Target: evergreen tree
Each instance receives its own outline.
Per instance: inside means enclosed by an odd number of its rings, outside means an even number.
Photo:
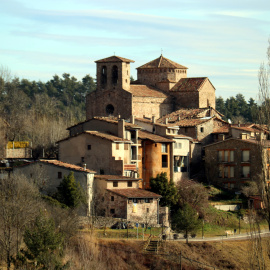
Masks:
[[[185,204],[183,208],[178,210],[173,216],[172,221],[172,226],[173,230],[178,231],[176,232],[184,233],[186,237],[186,241],[188,244],[188,240],[189,234],[196,233],[196,232],[200,227],[200,221],[197,213],[189,204]]]
[[[80,203],[85,202],[85,197],[82,191],[80,184],[75,180],[73,172],[70,172],[68,176],[64,176],[64,177],[60,184],[58,188],[58,192],[56,196],[59,202],[60,202],[66,205],[71,208],[76,208]]]
[[[152,191],[162,196],[160,203],[161,206],[166,206],[171,207],[177,203],[178,196],[177,194],[177,190],[173,181],[171,180],[169,181],[165,172],[161,172],[163,173],[157,174],[156,178],[152,178],[150,179],[150,183],[151,191]]]
[[[24,255],[17,258],[26,263],[29,269],[62,269],[66,268],[61,264],[61,259],[63,244],[64,237],[61,233],[57,232],[53,219],[46,217],[42,212],[36,218],[33,224],[25,230],[24,236],[24,240],[27,250],[22,252]],[[22,259],[25,256],[27,261]],[[34,265],[34,268],[30,267]]]

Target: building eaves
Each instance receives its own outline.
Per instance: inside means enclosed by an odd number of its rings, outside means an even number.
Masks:
[[[95,175],[95,179],[99,179],[109,181],[140,181],[143,179],[139,178],[135,178],[129,177],[118,175]]]
[[[134,63],[135,61],[125,58],[117,56],[113,56],[109,57],[95,61],[95,63],[115,62],[121,62]]]
[[[133,84],[131,85],[130,86],[130,90],[127,92],[130,92],[133,96],[138,97],[146,97],[163,98],[167,98],[168,96],[167,94],[156,88],[151,86],[138,84]]]
[[[138,138],[144,140],[148,140],[152,141],[156,143],[170,143],[175,142],[171,139],[169,139],[165,137],[151,133],[147,131],[143,131],[141,129],[138,133]]]
[[[123,197],[130,198],[161,198],[162,196],[152,192],[142,189],[132,188],[128,188],[130,189],[107,189],[107,191],[114,193]]]

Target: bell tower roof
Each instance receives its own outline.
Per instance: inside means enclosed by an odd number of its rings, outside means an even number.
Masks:
[[[172,60],[165,58],[161,53],[161,56],[156,59],[149,62],[137,68],[138,69],[155,68],[153,69],[159,68],[163,68],[180,69],[188,69],[188,68],[177,63],[172,61]]]
[[[95,61],[95,63],[103,63],[107,62],[105,63],[112,62],[121,62],[134,63],[135,61],[121,57],[117,56],[112,56],[110,57],[109,57]]]

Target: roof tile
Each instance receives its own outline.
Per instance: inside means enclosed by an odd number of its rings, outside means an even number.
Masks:
[[[157,194],[143,189],[130,188],[128,189],[106,189],[109,191],[124,197],[129,198],[159,198],[163,196]]]

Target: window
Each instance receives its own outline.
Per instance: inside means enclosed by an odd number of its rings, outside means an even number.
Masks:
[[[204,128],[202,126],[200,129],[200,132],[204,132]]]
[[[176,143],[175,141],[174,145],[175,149],[182,149],[182,143]]]
[[[150,199],[149,198],[145,198],[145,203],[150,203]]]
[[[137,203],[138,201],[138,199],[137,198],[133,198],[133,203]]]
[[[113,187],[118,187],[118,181],[114,181],[113,183]]]
[[[174,172],[187,172],[188,166],[188,157],[186,156],[174,156]]]
[[[127,186],[130,187],[132,187],[132,181],[129,181]]]
[[[58,172],[58,179],[61,179],[62,177],[62,172]]]
[[[84,157],[81,157],[81,163],[84,163],[85,161]]]
[[[115,214],[115,209],[110,209],[110,214]]]
[[[112,84],[115,85],[117,84],[118,80],[118,70],[117,66],[114,65],[112,68]]]
[[[218,153],[218,160],[221,162],[234,162],[234,150],[219,150]]]
[[[124,144],[124,150],[128,150],[129,148],[128,149],[128,144]]]
[[[168,166],[168,156],[166,155],[162,155],[162,168],[167,168]]]
[[[111,201],[114,201],[114,196],[111,196]]]
[[[250,150],[242,150],[242,162],[249,162],[250,160]]]
[[[227,166],[219,165],[218,172],[218,177],[221,178],[234,178],[234,173],[235,167],[233,166]]]
[[[149,213],[149,208],[146,208],[146,212]]]
[[[104,87],[106,86],[107,82],[107,67],[105,66],[102,67],[101,78],[101,86]]]
[[[162,143],[162,153],[167,153],[167,144]]]
[[[87,149],[90,150],[91,150],[91,145],[87,145]]]
[[[119,150],[119,143],[116,143],[116,150]]]
[[[242,166],[242,170],[241,177],[244,178],[250,178],[250,166]]]

